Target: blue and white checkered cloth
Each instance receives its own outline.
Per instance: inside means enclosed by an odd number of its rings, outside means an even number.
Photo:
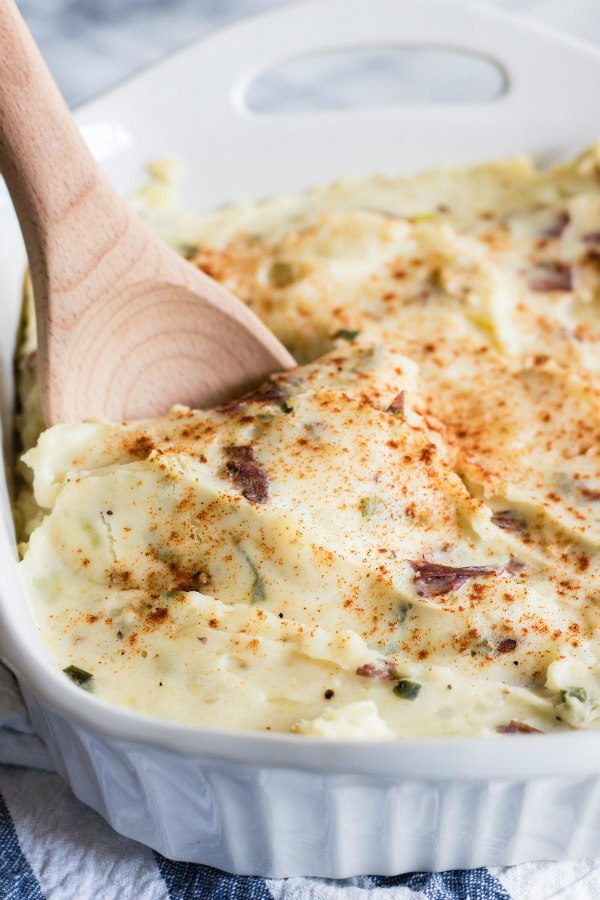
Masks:
[[[172,862],[143,846],[114,833],[99,815],[76,800],[54,770],[44,745],[33,732],[13,677],[0,666],[0,900],[185,900],[419,900],[600,900],[600,860],[554,863],[532,863],[508,868],[409,874],[390,878],[365,876],[341,881],[294,878],[281,880],[235,877],[206,866]],[[238,15],[273,6],[286,0],[51,0],[18,0],[69,101],[78,102],[180,43]],[[597,0],[495,0],[498,4],[600,42],[600,11]]]

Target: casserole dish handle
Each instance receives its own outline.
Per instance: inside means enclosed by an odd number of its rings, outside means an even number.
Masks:
[[[591,46],[529,21],[525,17],[498,12],[482,3],[434,0],[323,0],[288,7],[254,17],[221,31],[205,42],[205,66],[215,107],[248,118],[258,118],[248,108],[246,101],[248,89],[258,76],[272,67],[295,58],[331,51],[394,47],[449,50],[486,59],[496,65],[504,75],[504,88],[499,98],[479,103],[439,104],[427,103],[396,109],[396,114],[422,116],[424,111],[433,116],[443,115],[445,107],[494,105],[497,113],[510,107],[520,111],[535,103],[538,116],[541,108],[554,120],[560,109],[571,108],[574,91],[585,89],[581,55],[583,50],[597,75],[600,54]],[[579,66],[570,68],[564,56],[570,50],[579,54]],[[352,118],[353,110],[335,111],[335,119]],[[319,113],[292,116],[299,121],[317,118]],[[557,64],[557,52],[561,54],[561,65]],[[395,111],[386,110],[387,117]]]

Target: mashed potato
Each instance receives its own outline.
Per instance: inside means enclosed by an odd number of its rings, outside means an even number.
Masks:
[[[27,598],[57,664],[82,687],[115,704],[171,720],[217,727],[360,738],[529,732],[597,726],[600,713],[600,667],[598,554],[600,529],[600,150],[594,148],[571,164],[540,173],[525,159],[393,180],[380,176],[208,214],[186,227],[185,254],[248,303],[303,364],[226,407],[202,412],[176,406],[168,416],[145,422],[61,424],[44,432],[23,459],[33,474],[34,504],[26,491],[19,506],[26,543],[21,570]],[[33,444],[38,416],[31,376],[34,337],[21,356],[24,442]]]

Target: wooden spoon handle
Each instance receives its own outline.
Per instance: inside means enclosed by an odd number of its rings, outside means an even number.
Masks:
[[[49,72],[13,0],[0,0],[0,170],[11,194],[25,240],[34,283],[48,271],[47,256],[54,248],[47,243],[54,241],[63,229],[54,227],[64,221],[102,176],[71,117],[67,106]]]

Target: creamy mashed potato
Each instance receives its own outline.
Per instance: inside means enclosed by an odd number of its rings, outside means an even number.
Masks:
[[[597,726],[600,713],[599,577],[600,473],[600,150],[593,148],[573,163],[540,173],[525,159],[393,180],[378,176],[185,219],[185,235],[177,231],[178,214],[162,215],[161,227],[196,264],[234,291],[270,326],[303,364],[296,371],[274,376],[257,392],[218,410],[194,411],[179,406],[163,418],[143,422],[58,425],[41,434],[33,379],[35,336],[30,326],[19,362],[24,410],[20,422],[34,492],[26,489],[17,507],[24,542],[21,574],[36,620],[58,665],[80,686],[115,704],[163,718],[212,726],[345,738],[369,738],[526,732]]]

